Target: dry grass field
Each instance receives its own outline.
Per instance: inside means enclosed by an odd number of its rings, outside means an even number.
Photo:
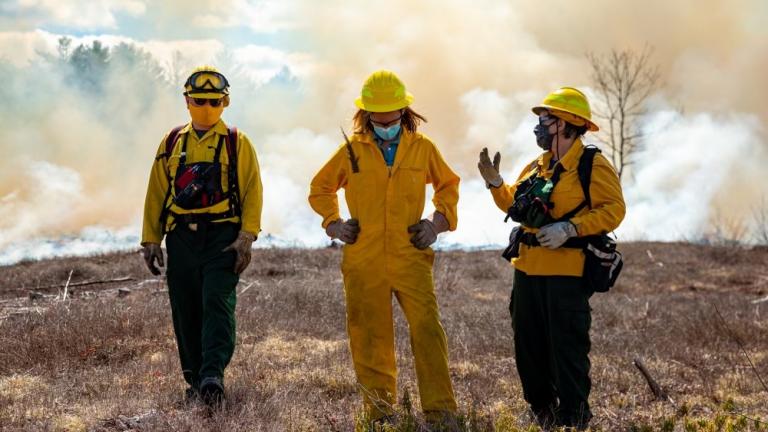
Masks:
[[[137,253],[31,262],[0,268],[0,430],[61,431],[354,431],[362,410],[346,341],[345,314],[338,248],[317,250],[258,249],[238,288],[238,346],[226,377],[230,401],[223,410],[211,413],[197,405],[182,403],[184,384],[178,363],[164,281],[150,277]],[[768,394],[739,346],[739,340],[762,377],[768,379],[768,249],[651,243],[622,244],[627,264],[618,285],[611,293],[593,296],[592,403],[595,416],[592,430],[615,431],[759,431],[768,431]],[[435,267],[438,300],[449,341],[452,377],[467,430],[531,431],[515,367],[508,304],[513,270],[495,252],[438,252]],[[401,407],[403,421],[398,430],[418,430],[420,421],[415,381],[405,321],[398,310],[397,321],[400,399],[407,393],[414,406],[409,416],[408,400]],[[631,360],[640,357],[674,402],[656,400]],[[71,275],[71,283],[129,277],[129,281],[71,287],[63,300],[60,287]]]

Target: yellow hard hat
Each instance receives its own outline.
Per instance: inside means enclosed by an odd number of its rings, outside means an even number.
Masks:
[[[226,78],[215,67],[206,65],[195,68],[186,81],[184,85],[184,95],[189,97],[209,99],[218,99],[229,95],[229,84]]]
[[[365,82],[362,89],[360,97],[355,100],[355,104],[359,108],[369,112],[388,112],[400,110],[408,106],[413,102],[414,98],[412,94],[406,91],[406,87],[394,72],[383,70],[379,70],[370,75]]]
[[[589,131],[598,131],[599,127],[591,120],[591,111],[589,103],[585,95],[577,89],[572,87],[562,87],[544,97],[542,103],[532,108],[533,112],[538,115],[543,110],[549,110],[551,114],[568,122],[577,126],[582,126],[587,125]]]

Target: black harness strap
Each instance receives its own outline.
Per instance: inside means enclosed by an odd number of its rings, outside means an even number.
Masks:
[[[597,153],[601,153],[601,150],[595,146],[586,146],[584,152],[584,153],[580,159],[577,170],[579,179],[585,196],[585,202],[590,209],[592,208],[592,203],[591,199],[590,188],[593,164],[594,164],[594,159]]]
[[[584,208],[592,208],[590,189],[592,169],[595,155],[601,151],[596,146],[589,146],[585,148],[584,152],[579,161],[577,172],[584,196],[585,196],[585,200],[572,210],[565,214],[555,222],[570,220]]]
[[[229,161],[228,179],[229,183],[227,194],[229,196],[230,212],[234,215],[239,217],[242,213],[240,198],[238,175],[237,145],[238,139],[238,132],[236,127],[230,127],[228,130],[227,140],[226,144]]]
[[[166,225],[171,205],[168,204],[174,185],[176,172],[172,175],[166,170],[166,175],[169,183],[163,203],[163,208],[160,215],[160,222],[163,235],[167,234]],[[161,156],[167,159],[170,157],[174,148],[180,131],[183,126],[180,126],[173,129],[166,140],[166,152]],[[184,134],[182,147],[186,149],[186,143],[188,134]]]

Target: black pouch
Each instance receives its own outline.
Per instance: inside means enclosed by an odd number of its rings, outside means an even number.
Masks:
[[[595,292],[607,292],[615,283],[623,267],[623,258],[621,253],[616,250],[616,242],[607,235],[602,235],[590,238],[583,250],[585,257],[584,273],[583,275],[587,288]]]
[[[507,261],[508,261],[519,256],[519,252],[520,242],[522,238],[523,232],[520,226],[515,226],[512,230],[509,237],[509,244],[502,253],[502,257]]]
[[[224,195],[222,191],[220,178],[221,174],[221,164],[217,163],[201,162],[188,165],[180,165],[177,174],[174,184],[177,193],[173,200],[175,204],[184,209],[197,209],[207,207],[222,201]]]

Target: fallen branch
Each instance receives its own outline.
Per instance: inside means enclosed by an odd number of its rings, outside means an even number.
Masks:
[[[55,288],[62,288],[63,286],[72,287],[85,286],[98,284],[113,283],[131,281],[135,279],[132,277],[121,277],[119,278],[87,281],[71,283],[49,285],[47,286],[34,287],[34,290],[46,289]],[[32,289],[32,287],[28,287],[24,288],[21,288],[21,290],[28,289]]]
[[[672,399],[653,378],[648,370],[645,366],[640,358],[634,358],[633,363],[639,370],[647,382],[649,386],[651,391],[658,400],[667,401],[673,404],[675,403]]]

